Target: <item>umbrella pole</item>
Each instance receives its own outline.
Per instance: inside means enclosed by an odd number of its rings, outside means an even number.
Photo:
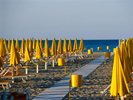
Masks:
[[[40,72],[39,71],[39,68],[37,67],[39,67],[37,63],[36,69],[36,73]]]
[[[54,63],[54,59],[52,62],[53,67],[55,67]]]
[[[45,63],[45,70],[47,70],[47,60]]]

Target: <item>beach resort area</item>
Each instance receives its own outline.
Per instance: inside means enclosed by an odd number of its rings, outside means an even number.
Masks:
[[[133,0],[0,0],[0,100],[133,100]]]
[[[45,40],[39,39],[24,39],[20,40],[16,39],[8,39],[8,40],[1,38],[0,41],[0,100],[53,100],[51,99],[60,100],[133,100],[132,93],[133,89],[132,78],[132,62],[133,56],[132,51],[133,39],[131,38],[124,40],[119,40],[117,44],[116,48],[112,48],[113,51],[111,51],[111,47],[108,43],[104,51],[102,45],[97,47],[97,51],[94,51],[93,48],[87,49],[83,39],[77,40],[76,38],[73,40],[69,39],[69,40],[63,39],[56,40],[55,37],[51,42],[50,46],[50,40],[46,39]]]

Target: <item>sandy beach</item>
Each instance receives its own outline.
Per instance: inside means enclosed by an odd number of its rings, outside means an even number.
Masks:
[[[30,99],[32,99],[33,98],[46,89],[50,87],[57,82],[61,80],[65,77],[64,72],[64,67],[60,67],[56,65],[54,68],[49,64],[48,66],[48,70],[45,70],[44,68],[44,64],[45,63],[41,62],[39,64],[39,73],[37,74],[34,73],[36,72],[35,65],[32,64],[32,66],[30,65],[29,71],[29,75],[30,75],[28,79],[24,82],[20,79],[15,79],[15,82],[13,83],[11,83],[11,87],[8,91],[7,89],[6,92],[14,93],[15,92],[29,95]],[[92,59],[92,56],[88,56],[82,59],[69,60],[66,64],[67,65],[66,69],[67,67],[67,74],[68,76],[71,72],[72,73],[77,70],[84,66],[86,64],[87,64],[92,60],[100,56],[101,54],[96,53],[96,55],[95,53]],[[25,74],[25,70],[23,69],[21,69],[21,73]]]
[[[71,89],[70,96],[71,100],[104,100],[102,99],[109,100],[113,100],[112,96],[111,98],[109,92],[109,91],[108,89],[106,94],[102,94],[101,92],[107,87],[108,87],[108,84],[109,86],[111,82],[112,66],[113,62],[112,58],[113,58],[112,56],[111,59],[106,62],[106,64],[104,63],[98,67],[90,74],[85,78],[83,82],[82,87],[78,88]],[[68,95],[63,99],[64,100],[68,100]]]

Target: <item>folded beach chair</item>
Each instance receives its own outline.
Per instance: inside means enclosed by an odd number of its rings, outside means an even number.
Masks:
[[[11,87],[10,82],[9,80],[0,80],[0,85],[5,91],[5,89],[9,89]]]
[[[8,67],[5,69],[4,70],[1,74],[1,78],[7,78],[12,79],[12,83],[14,83],[14,79],[17,78],[21,78],[23,82],[27,82],[23,79],[26,78],[24,79],[28,79],[28,75],[23,74],[25,75],[20,74],[20,65],[15,66],[17,67]]]

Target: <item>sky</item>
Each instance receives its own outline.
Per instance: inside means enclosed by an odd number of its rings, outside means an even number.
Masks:
[[[63,38],[72,39],[76,38],[81,39],[79,38],[88,39],[117,39],[133,37],[133,0],[0,0],[0,37],[7,38],[20,38],[18,39],[27,38],[39,38],[46,39],[44,38],[52,39],[55,37],[56,39]]]

